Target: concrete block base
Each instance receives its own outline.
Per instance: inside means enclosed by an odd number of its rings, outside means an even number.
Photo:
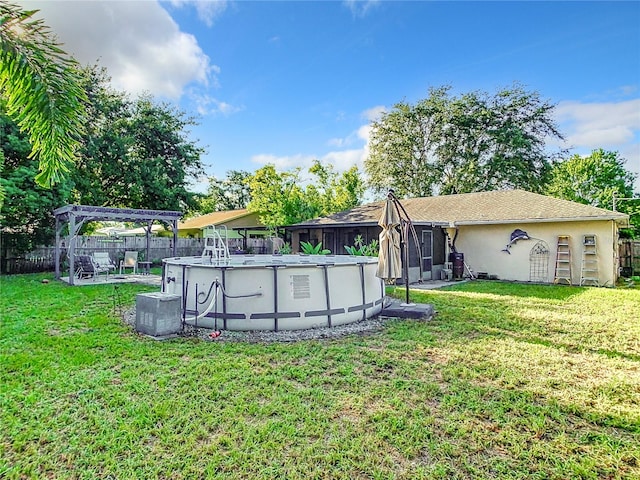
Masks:
[[[135,327],[138,332],[155,337],[163,337],[180,332],[182,328],[181,319],[181,296],[172,294],[159,293],[152,293],[138,294],[136,298],[136,316]]]

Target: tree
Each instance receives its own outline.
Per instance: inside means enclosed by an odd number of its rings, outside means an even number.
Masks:
[[[440,117],[444,114],[448,88],[442,87],[437,89],[431,89],[429,97],[419,102],[414,106],[404,102],[397,103],[392,110],[383,114],[380,120],[373,122],[370,141],[370,155],[365,161],[365,170],[370,185],[378,192],[384,192],[393,187],[398,195],[429,196],[433,194],[438,182],[438,176],[433,162],[435,158],[435,149],[437,145],[438,125],[444,124]]]
[[[238,170],[231,170],[227,172],[226,179],[220,180],[213,176],[209,178],[209,186],[206,194],[200,203],[200,212],[204,214],[216,211],[231,210],[247,208],[251,198],[249,182],[252,175],[250,172]]]
[[[272,230],[279,226],[288,225],[351,208],[361,202],[364,189],[357,167],[353,167],[340,175],[334,172],[332,166],[325,166],[316,160],[308,172],[315,177],[315,182],[310,180],[303,182],[301,178],[302,169],[298,168],[293,171],[278,173],[273,165],[268,165],[256,171],[249,182],[251,197],[248,207],[251,211],[259,212],[261,222]],[[306,187],[301,186],[306,182]]]
[[[358,168],[354,166],[339,175],[333,169],[332,165],[324,165],[318,160],[314,160],[313,165],[309,168],[309,172],[316,178],[316,182],[309,185],[305,191],[308,196],[314,196],[320,209],[316,216],[325,216],[337,212],[347,210],[356,206],[361,203],[365,188]]]
[[[128,145],[126,180],[128,191],[121,190],[121,204],[135,208],[152,208],[166,210],[181,210],[195,207],[194,196],[187,188],[190,179],[204,172],[200,157],[205,151],[188,138],[188,127],[195,124],[195,120],[176,108],[165,102],[157,103],[150,97],[145,96],[137,99],[134,104],[131,118],[128,123],[130,136],[132,143]]]
[[[471,92],[457,97],[450,95],[450,87],[431,88],[428,97],[413,105],[403,102],[397,104],[379,120],[373,123],[369,156],[365,161],[365,169],[371,186],[378,192],[383,192],[392,186],[399,196],[429,196],[435,194],[463,193],[510,188],[521,188],[538,192],[549,169],[550,156],[545,151],[545,140],[549,137],[562,138],[552,118],[553,106],[542,100],[537,92],[528,92],[518,85],[492,95],[482,92]]]
[[[547,195],[607,209],[612,209],[614,195],[619,198],[634,198],[633,185],[637,175],[629,171],[625,167],[626,160],[616,151],[606,151],[602,149],[597,149],[592,151],[590,155],[583,156],[576,154],[566,160],[554,162],[545,191]],[[629,201],[619,202],[617,210],[631,215],[631,221],[634,225],[638,235],[640,235],[640,197],[638,201]]]
[[[115,207],[121,202],[111,203],[112,199],[123,197],[117,191],[125,187],[127,148],[132,142],[129,132],[128,121],[130,117],[131,102],[123,92],[117,91],[109,86],[109,79],[104,68],[88,67],[82,70],[84,89],[88,98],[87,115],[92,120],[86,125],[82,140],[82,144],[74,170],[71,174],[74,184],[74,202],[79,204],[103,206],[110,204]]]
[[[0,0],[0,97],[5,101],[6,115],[17,123],[21,131],[28,132],[32,157],[39,162],[36,180],[40,186],[47,187],[60,181],[73,163],[85,120],[83,102],[85,98],[79,79],[76,62],[61,49],[47,26],[40,20],[33,20],[36,11],[23,11],[19,6]]]
[[[103,70],[90,68],[85,70],[85,86],[90,102],[89,111],[92,121],[87,127],[78,161],[72,175],[74,183],[74,202],[102,206],[172,210],[190,209],[195,206],[194,194],[186,190],[189,180],[203,172],[200,157],[204,150],[189,138],[188,127],[195,124],[194,120],[170,104],[156,102],[151,96],[141,96],[132,100],[126,95],[108,86],[108,78]]]
[[[274,165],[269,164],[257,170],[250,180],[249,185],[252,199],[248,206],[250,211],[259,212],[260,221],[271,230],[275,230],[278,226],[287,225],[301,221],[309,217],[308,205],[304,201],[304,193],[298,184],[299,182],[300,168],[290,172],[277,173]]]
[[[34,179],[38,169],[38,161],[29,157],[31,146],[27,137],[12,120],[0,110],[0,153],[4,160],[4,170],[0,185],[6,193],[6,198],[0,209],[2,229],[2,257],[6,258],[6,249],[13,249],[21,253],[29,251],[38,245],[48,244],[55,237],[55,222],[51,211],[67,203],[71,189],[69,179],[60,181],[56,189],[44,188],[37,184]]]
[[[54,236],[54,223],[53,210],[70,202],[119,207],[177,210],[189,208],[192,203],[193,193],[186,191],[190,176],[201,172],[200,149],[188,139],[185,127],[192,121],[169,105],[157,104],[147,96],[131,101],[124,94],[105,87],[106,81],[102,72],[96,70],[85,77],[87,92],[92,101],[88,106],[92,121],[87,125],[78,161],[70,167],[70,174],[59,182],[55,189],[45,189],[33,180],[38,170],[38,161],[29,156],[31,149],[28,136],[4,112],[0,101],[0,158],[4,157],[4,171],[0,184],[7,191],[7,197],[1,209],[2,233],[2,246],[28,251],[35,245],[48,244]]]
[[[633,193],[633,185],[636,175],[625,169],[626,160],[620,156],[618,152],[595,149],[587,157],[576,154],[563,161],[558,161],[553,165],[545,191],[548,195],[598,207],[612,209],[613,194],[619,197],[631,197]]]

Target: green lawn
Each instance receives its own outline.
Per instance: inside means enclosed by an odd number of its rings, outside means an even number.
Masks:
[[[556,478],[640,478],[640,290],[519,285],[477,281],[435,291],[413,292],[412,301],[433,303],[439,313],[433,322],[393,321],[380,334],[286,344],[217,343],[186,339],[159,342],[140,337],[120,321],[120,313],[134,303],[136,293],[154,289],[137,285],[70,287],[57,282],[40,283],[51,275],[26,275],[0,278],[1,317],[0,350],[0,478],[164,478],[285,479]]]

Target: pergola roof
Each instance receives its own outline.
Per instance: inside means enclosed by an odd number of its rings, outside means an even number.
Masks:
[[[171,222],[178,219],[182,216],[182,212],[176,211],[149,210],[141,209],[132,209],[92,206],[78,205],[67,205],[57,209],[53,212],[56,218],[63,220],[67,220],[72,215],[85,221],[102,220],[114,220],[138,222],[150,221],[159,220],[157,221]]]
[[[146,232],[147,242],[147,259],[149,254],[149,241],[151,226],[154,221],[161,221],[171,224],[174,238],[173,245],[173,255],[176,256],[176,249],[178,225],[178,219],[182,216],[182,212],[176,211],[171,211],[136,209],[130,209],[80,205],[67,205],[54,210],[56,226],[55,267],[56,278],[60,279],[60,234],[64,223],[69,223],[69,284],[74,285],[74,262],[75,240],[82,225],[86,222],[101,220],[112,220],[127,221],[147,224]]]

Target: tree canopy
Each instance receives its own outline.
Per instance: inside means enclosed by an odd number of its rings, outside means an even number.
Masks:
[[[90,205],[168,210],[183,210],[192,207],[194,194],[188,191],[190,180],[202,171],[200,156],[203,151],[189,137],[188,126],[195,122],[182,112],[166,103],[158,103],[148,96],[131,99],[124,94],[108,87],[108,81],[103,71],[89,68],[84,73],[84,87],[90,101],[87,106],[91,119],[83,134],[77,162],[68,166],[69,174],[58,182],[56,189],[46,189],[35,182],[34,177],[38,170],[38,161],[30,156],[31,147],[28,135],[20,130],[16,122],[7,116],[0,101],[0,157],[4,157],[5,165],[0,184],[8,194],[0,210],[2,221],[3,244],[7,247],[7,238],[15,239],[12,245],[27,250],[33,245],[47,243],[53,237],[53,210],[67,203],[82,203]]]
[[[188,127],[195,124],[195,120],[168,103],[155,101],[152,97],[145,95],[132,99],[108,85],[108,78],[103,70],[88,67],[84,72],[87,92],[89,99],[89,113],[92,119],[83,138],[78,161],[71,175],[74,183],[73,201],[82,204],[128,208],[143,208],[169,210],[181,210],[194,208],[194,194],[187,190],[189,180],[203,172],[200,157],[204,150],[189,138]]]
[[[83,102],[86,98],[79,79],[77,62],[63,51],[50,30],[42,21],[33,18],[37,10],[25,11],[18,6],[5,1],[0,1],[0,97],[4,102],[5,114],[16,122],[22,132],[27,132],[31,146],[31,156],[38,160],[37,181],[40,186],[48,187],[60,181],[64,173],[68,172],[74,160],[86,119]]]
[[[617,152],[597,149],[585,156],[575,154],[568,159],[555,162],[549,176],[549,180],[545,188],[545,193],[552,196],[602,208],[612,209],[613,195],[620,197],[633,197],[633,185],[636,176],[625,168],[626,160]]]
[[[552,118],[553,105],[542,99],[538,93],[524,90],[521,86],[516,85],[492,95],[477,91],[457,96],[452,95],[448,86],[430,89],[428,97],[412,105],[406,102],[397,103],[391,111],[384,113],[378,121],[373,122],[369,156],[364,163],[370,186],[377,192],[383,192],[392,187],[399,196],[424,196],[482,191],[509,188],[521,188],[531,191],[540,191],[552,158],[545,150],[545,142],[550,138],[562,138]]]
[[[209,213],[217,211],[243,209],[247,207],[251,199],[250,188],[249,182],[253,174],[247,171],[235,170],[229,170],[225,179],[218,179],[214,176],[209,177],[209,184],[207,192],[201,199],[199,211],[203,214]]]
[[[633,187],[636,175],[625,168],[626,161],[617,151],[606,151],[602,149],[597,149],[584,156],[576,154],[565,160],[558,161],[553,164],[544,193],[551,196],[607,209],[613,209],[613,197],[629,199],[634,197]],[[638,236],[640,233],[640,197],[638,200],[618,202],[616,210],[629,214]]]
[[[29,251],[38,245],[47,244],[55,234],[55,224],[52,211],[67,202],[72,187],[68,179],[61,180],[55,189],[45,188],[37,184],[34,179],[38,169],[38,160],[29,157],[31,146],[26,135],[13,121],[3,114],[0,107],[0,155],[4,157],[5,164],[0,186],[6,192],[6,198],[0,209],[0,218],[2,226],[2,249],[12,248],[22,252]]]
[[[364,191],[364,186],[356,166],[341,174],[337,174],[330,165],[324,165],[316,159],[308,172],[312,175],[312,179],[302,179],[302,168],[281,173],[277,172],[274,165],[268,165],[256,171],[249,181],[251,200],[248,206],[250,210],[259,213],[261,222],[271,229],[352,208],[361,202]]]

